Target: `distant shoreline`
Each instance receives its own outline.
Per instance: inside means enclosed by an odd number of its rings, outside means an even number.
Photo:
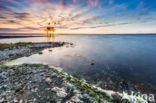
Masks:
[[[0,39],[13,38],[22,38],[35,37],[46,37],[46,35],[42,34],[1,34],[0,32]],[[148,33],[150,34],[56,34],[59,35],[91,35],[89,36],[94,35],[100,35],[98,36],[103,35],[122,35],[126,36],[131,35],[156,35],[156,34]]]
[[[58,33],[60,34],[57,33],[56,35],[156,35],[156,33],[119,33],[121,34],[117,33],[113,33],[103,34],[95,34],[97,33],[93,34],[84,34],[86,33],[82,34],[84,33],[80,34],[74,33],[76,34],[68,33],[69,34],[63,33]],[[7,35],[12,36],[17,36],[15,35],[20,36],[22,35],[23,36],[28,36],[26,35],[33,36],[45,36],[45,33],[0,33],[0,36],[7,36],[5,35],[9,36]]]
[[[0,39],[9,38],[22,38],[25,37],[23,38],[32,37],[46,37],[43,35],[0,35]]]

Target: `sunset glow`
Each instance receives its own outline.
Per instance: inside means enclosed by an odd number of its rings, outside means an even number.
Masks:
[[[45,33],[44,29],[45,29],[49,22],[54,26],[58,29],[54,32],[57,34],[101,34],[134,33],[156,33],[155,26],[156,28],[156,5],[155,7],[156,1],[154,0],[0,0],[0,32],[3,33]]]

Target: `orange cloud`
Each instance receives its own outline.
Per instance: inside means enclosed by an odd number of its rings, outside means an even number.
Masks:
[[[15,32],[15,30],[16,29],[23,28],[25,29],[19,29],[21,30],[17,32],[44,32],[44,29],[47,25],[50,22],[52,26],[55,25],[56,29],[60,31],[64,31],[71,32],[75,30],[78,32],[79,28],[83,28],[82,29],[86,28],[91,25],[93,26],[95,25],[96,26],[100,21],[101,20],[97,18],[97,14],[94,14],[94,12],[87,13],[86,12],[86,11],[90,10],[87,8],[83,8],[81,9],[76,6],[78,5],[69,4],[65,1],[67,0],[60,0],[60,2],[56,3],[51,3],[49,2],[41,3],[45,0],[29,0],[29,2],[32,1],[32,3],[27,7],[23,8],[22,12],[13,8],[7,7],[0,7],[0,10],[10,11],[8,15],[8,12],[7,11],[7,19],[4,14],[4,17],[0,17],[0,28],[5,28],[11,27],[15,28],[15,29],[8,29],[9,30],[11,30],[7,32]],[[98,3],[95,2],[91,5],[95,6],[99,4]],[[82,0],[78,0],[74,2],[77,2]],[[5,14],[6,14],[6,12],[1,12]],[[89,1],[87,0],[87,4]],[[86,13],[86,14],[84,16],[84,13]],[[8,30],[6,29],[4,30],[6,31]]]

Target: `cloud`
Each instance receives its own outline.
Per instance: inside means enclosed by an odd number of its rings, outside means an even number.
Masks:
[[[52,3],[48,2],[44,3],[32,3],[29,7],[25,7],[23,11],[24,12],[20,12],[14,11],[8,16],[12,18],[4,20],[7,22],[4,22],[8,24],[11,26],[16,24],[18,27],[18,29],[25,31],[26,30],[38,30],[39,27],[43,31],[45,26],[50,22],[52,26],[55,26],[57,30],[58,29],[64,29],[69,30],[89,28],[99,28],[104,27],[113,26],[113,24],[105,23],[107,22],[102,20],[104,20],[100,15],[100,14],[95,11],[97,10],[91,11],[90,10],[90,9],[86,7],[81,8],[81,7],[74,5],[69,4],[65,1],[67,0],[60,0],[60,2],[62,6],[61,7],[59,3]],[[98,0],[88,0],[89,4],[93,6],[98,6],[99,2]],[[20,26],[24,26],[28,28],[19,28]],[[40,0],[38,0],[34,2],[40,2]],[[32,25],[29,28],[28,26]],[[77,0],[76,2],[78,2]]]
[[[111,24],[107,24],[109,25],[101,25],[89,26],[84,26],[72,28],[69,29],[74,30],[85,29],[89,28],[90,29],[101,28],[105,27],[114,26]]]
[[[42,29],[40,28],[27,27],[24,27],[22,28],[0,28],[1,33],[2,32],[6,31],[4,32],[15,32],[24,31],[37,30]]]
[[[142,1],[140,2],[139,3],[137,7],[137,9],[141,8],[146,5],[146,3]]]
[[[20,25],[21,25],[19,21],[12,19],[7,19],[5,16],[4,18],[0,18],[1,19],[5,19],[0,23],[11,25],[9,26],[13,25],[17,25],[15,24]]]
[[[156,9],[156,6],[151,7],[143,9],[146,11],[149,11],[155,9]]]
[[[5,11],[12,12],[13,10],[7,6],[0,6],[0,11]]]
[[[142,16],[148,15],[148,12],[143,12],[145,13],[140,13],[136,15],[136,19],[139,20],[141,20]]]
[[[46,3],[44,4],[35,4],[29,5],[31,6],[27,8],[26,7],[24,12],[14,12],[16,11],[11,12],[9,16],[12,19],[7,19],[5,23],[7,23],[11,25],[17,24],[19,21],[20,25],[18,26],[23,25],[21,26],[26,26],[30,25],[34,27],[36,26],[39,27],[45,27],[50,21],[51,25],[55,25],[57,28],[62,29],[66,29],[72,27],[72,26],[77,27],[79,25],[85,25],[93,23],[92,24],[94,25],[98,18],[99,17],[94,16],[94,13],[88,13],[89,15],[85,14],[87,15],[85,17],[84,12],[88,11],[88,9],[80,9],[77,7],[72,5],[68,5],[72,7],[70,8],[65,8],[65,10],[60,6],[59,5],[59,4]]]
[[[113,26],[126,25],[131,24],[133,23],[129,23],[125,22],[126,23],[114,23],[108,24],[110,23],[106,24],[99,25],[91,26],[86,26],[88,27],[83,26],[74,28],[69,28],[72,30],[86,29],[87,28],[93,29],[107,27]]]
[[[25,19],[29,18],[30,14],[25,12],[21,13],[14,12],[13,15],[15,18],[21,19]]]
[[[74,4],[75,3],[81,0],[73,0]]]
[[[35,3],[44,3],[49,1],[47,0],[29,0],[30,2]]]
[[[119,8],[124,9],[122,10],[127,10],[127,6],[123,4],[117,4],[116,7]]]
[[[0,15],[0,19],[6,19],[6,17],[2,15]],[[1,13],[0,12],[0,14],[1,14]],[[3,14],[3,13],[2,12],[2,14]]]
[[[95,7],[99,5],[99,1],[100,0],[85,0],[88,1],[88,4]],[[74,3],[76,3],[80,1],[81,1],[83,0],[73,0]],[[83,2],[81,2],[81,3],[82,3]],[[101,6],[99,6],[99,7],[100,7]]]
[[[114,0],[109,0],[109,4],[112,5],[114,2]]]
[[[0,4],[5,4],[5,2],[4,1],[0,1]]]
[[[14,20],[9,20],[6,22],[14,24],[20,24]]]
[[[65,2],[67,1],[65,0],[61,0],[60,7],[65,8],[65,7],[69,7],[69,4]]]
[[[14,4],[18,4],[20,3],[14,0],[5,0],[7,1]]]
[[[2,4],[0,7],[0,27],[6,30],[10,30],[16,31],[13,29],[7,28],[9,27],[13,27],[19,30],[20,31],[29,31],[27,30],[37,31],[39,30],[44,32],[44,26],[45,28],[50,21],[51,25],[51,26],[55,26],[57,30],[62,30],[69,31],[81,29],[85,29],[90,28],[88,29],[104,28],[104,29],[112,26],[125,25],[132,24],[128,22],[133,22],[133,21],[137,22],[136,24],[139,22],[143,21],[146,17],[154,17],[155,13],[154,11],[156,8],[154,5],[152,8],[152,5],[148,5],[149,8],[142,9],[145,10],[145,11],[140,10],[141,11],[135,10],[138,8],[143,8],[146,4],[144,0],[141,0],[141,2],[126,2],[111,0],[57,0],[6,0],[0,0],[0,4]],[[144,12],[147,11],[151,11],[152,9],[153,11],[154,12]],[[146,19],[146,21],[151,21],[150,19]],[[147,15],[148,16],[143,16],[143,15]],[[99,7],[102,6],[102,8]]]
[[[17,29],[24,30],[38,30],[42,28],[29,27],[22,27],[24,28],[19,28]]]
[[[82,25],[86,25],[84,24],[90,25],[101,24],[102,22],[101,21],[101,17],[99,16],[94,16],[90,18],[86,18],[86,19],[82,21]]]
[[[0,31],[3,32],[15,32],[22,31],[20,29],[16,28],[0,28]]]
[[[97,6],[99,4],[99,0],[88,0],[89,4],[93,6]]]

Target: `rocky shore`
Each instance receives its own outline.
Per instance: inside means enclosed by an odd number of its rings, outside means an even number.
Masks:
[[[56,42],[50,43],[52,42],[38,43],[31,43],[27,42],[29,43],[22,43],[10,44],[6,44],[6,46],[4,46],[8,48],[2,48],[2,50],[0,47],[0,61],[1,63],[7,61],[5,60],[10,60],[25,56],[29,56],[35,53],[42,53],[39,51],[43,51],[41,50],[48,48],[57,47],[65,45],[69,44],[67,45],[73,45],[70,43],[60,42]],[[0,45],[2,45],[1,43]]]
[[[107,91],[87,83],[76,78],[64,72],[58,71],[57,68],[53,68],[48,66],[49,65],[35,64],[25,64],[14,66],[8,66],[4,65],[5,62],[10,60],[24,56],[28,56],[33,54],[36,53],[40,53],[42,49],[61,46],[66,45],[73,45],[69,43],[64,43],[59,42],[61,43],[29,43],[23,46],[19,45],[16,45],[12,47],[0,49],[0,54],[0,103],[133,103],[132,98],[126,94],[123,94],[111,91]],[[141,100],[137,100],[136,103],[148,103],[145,101]]]
[[[85,103],[87,102],[92,103],[96,102],[97,100],[102,102],[102,97],[101,99],[95,94],[93,90],[91,90],[88,84],[83,84],[84,86],[85,87],[80,89],[85,89],[86,87],[86,92],[90,92],[92,96],[86,93],[82,93],[79,89],[78,85],[81,85],[81,81],[77,80],[79,79],[74,78],[69,75],[62,72],[57,71],[57,70],[44,65],[36,65],[24,64],[19,66],[7,67],[5,66],[0,68],[0,85],[1,83],[0,90],[0,102],[21,103],[26,103],[24,102],[31,103],[35,103],[33,102],[40,103],[49,103],[47,102],[54,103],[60,103],[64,102],[69,103],[74,102],[78,103],[83,101]],[[111,101],[109,97],[108,97],[104,94],[105,97],[107,101]],[[96,98],[93,97],[95,96]]]
[[[3,103],[130,103],[130,101],[125,96],[118,93],[105,91],[99,88],[97,88],[92,85],[82,81],[66,73],[57,70],[46,65],[38,64],[24,64],[22,65],[9,67],[7,66],[1,66],[0,69],[0,102]]]

